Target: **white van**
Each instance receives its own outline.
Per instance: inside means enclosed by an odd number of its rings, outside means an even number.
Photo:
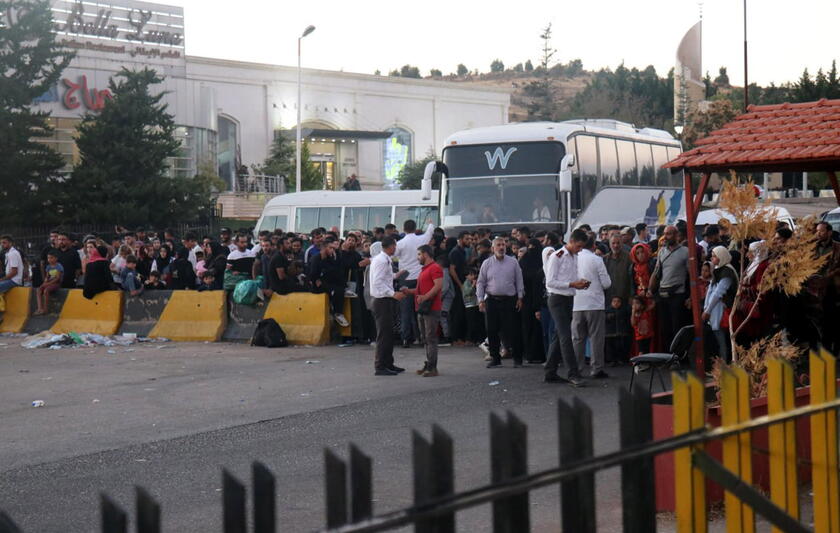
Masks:
[[[308,233],[313,229],[319,227],[329,228],[338,227],[341,235],[350,230],[371,230],[375,227],[383,227],[391,222],[401,229],[404,222],[410,219],[415,220],[420,228],[427,219],[438,225],[438,191],[433,191],[429,199],[423,200],[421,190],[379,191],[325,191],[319,190],[287,194],[274,197],[266,205],[256,227],[256,231],[281,229],[298,233]]]
[[[702,211],[697,214],[696,226],[705,226],[709,224],[717,224],[721,218],[725,218],[734,224],[736,221],[734,215],[722,209],[711,209]],[[786,208],[777,206],[763,206],[763,210],[772,211],[777,221],[787,223],[791,230],[797,229],[794,219]]]

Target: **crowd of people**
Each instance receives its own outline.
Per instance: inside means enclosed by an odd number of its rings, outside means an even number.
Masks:
[[[609,378],[608,367],[626,364],[634,354],[668,350],[678,330],[691,323],[688,242],[685,222],[653,228],[605,225],[595,233],[585,225],[574,230],[565,244],[557,233],[518,227],[508,234],[496,235],[487,227],[450,236],[430,223],[419,230],[414,220],[407,220],[400,230],[394,225],[339,235],[337,228],[316,228],[306,235],[282,231],[236,232],[223,227],[217,237],[186,233],[179,237],[172,231],[122,230],[106,241],[101,235],[74,236],[60,229],[52,232],[39,257],[28,265],[8,235],[0,237],[5,276],[0,281],[0,293],[25,283],[37,288],[37,314],[48,312],[50,294],[59,288],[82,288],[88,299],[105,290],[122,289],[130,298],[152,290],[232,290],[242,280],[258,280],[264,296],[302,292],[326,293],[335,322],[351,331],[344,343],[375,344],[375,375],[396,375],[404,370],[394,365],[393,346],[425,346],[426,360],[418,375],[438,376],[438,345],[480,346],[486,353],[487,368],[500,367],[504,358],[511,359],[514,367],[537,363],[545,368],[545,381],[583,385],[583,378]],[[785,327],[796,341],[821,342],[837,350],[836,325],[840,301],[840,246],[829,223],[818,224],[818,245],[814,253],[831,257],[802,297],[768,296],[756,304],[761,278],[774,252],[793,232],[781,224],[772,242],[732,243],[726,225],[706,225],[696,246],[703,319],[713,341],[707,352],[725,359],[730,358],[729,315],[734,314],[734,324],[748,323],[739,332],[745,342],[766,335],[774,328]],[[743,287],[737,309],[733,307],[738,286]]]

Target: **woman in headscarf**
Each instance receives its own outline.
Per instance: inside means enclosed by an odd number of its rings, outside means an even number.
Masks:
[[[83,296],[88,299],[93,299],[96,294],[112,289],[113,284],[112,275],[110,269],[110,263],[106,257],[108,253],[107,247],[101,245],[89,250],[88,260],[85,270],[83,290]]]
[[[524,296],[521,317],[523,357],[528,363],[544,363],[546,359],[543,343],[541,322],[537,319],[537,315],[540,311],[543,299],[544,275],[542,257],[542,247],[538,239],[530,239],[527,243],[527,249],[519,261],[524,283]]]
[[[230,249],[216,241],[210,241],[204,244],[205,267],[207,271],[212,271],[214,275],[214,281],[211,290],[222,290],[224,282],[224,274],[227,263],[227,256],[230,251]]]
[[[766,241],[756,241],[749,245],[747,257],[750,262],[741,281],[741,293],[733,321],[733,326],[738,333],[737,339],[741,344],[764,337],[770,331],[773,315],[773,304],[768,294],[760,295],[760,283],[769,264],[769,255],[770,247]]]
[[[650,331],[655,332],[659,331],[655,309],[655,300],[646,296],[651,280],[655,260],[652,255],[650,247],[644,243],[638,243],[632,247],[630,255],[631,264],[630,271],[632,297],[637,296],[642,303],[644,321]],[[655,333],[649,348],[652,353],[659,350],[659,342]],[[633,353],[638,353],[638,346],[634,346]]]
[[[731,263],[731,256],[728,250],[722,246],[717,246],[711,252],[711,262],[713,266],[712,281],[708,289],[704,303],[704,308],[701,320],[708,322],[712,330],[718,345],[718,356],[726,362],[730,362],[729,339],[729,313],[734,301],[738,286],[738,275]]]
[[[167,245],[162,245],[158,251],[158,253],[152,264],[151,271],[155,271],[159,273],[161,279],[168,289],[172,278],[171,271],[171,264],[173,259],[171,255],[171,248]]]

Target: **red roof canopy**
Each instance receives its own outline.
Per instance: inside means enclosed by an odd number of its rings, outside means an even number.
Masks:
[[[662,168],[681,169],[691,172],[725,172],[729,170],[752,171],[840,171],[840,100],[821,100],[814,102],[755,106],[749,106],[748,111],[697,142],[697,147],[681,154]]]

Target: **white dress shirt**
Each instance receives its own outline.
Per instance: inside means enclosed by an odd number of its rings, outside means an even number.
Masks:
[[[431,240],[434,230],[434,225],[430,223],[424,233],[420,235],[414,234],[407,234],[401,239],[397,243],[396,251],[394,255],[399,259],[399,268],[408,272],[407,280],[416,280],[421,272],[422,268],[417,258],[417,250],[420,246],[428,244]]]
[[[394,281],[394,274],[392,268],[391,256],[384,252],[381,252],[373,258],[370,264],[370,293],[373,298],[387,298],[395,296],[393,287]]]
[[[576,291],[574,298],[574,311],[605,311],[605,301],[604,290],[611,288],[611,279],[608,273],[603,259],[589,250],[584,249],[578,255],[578,273],[582,279],[589,280],[591,284],[588,289],[580,291]]]
[[[549,294],[553,294],[567,296],[574,296],[576,291],[570,284],[580,279],[578,272],[578,264],[577,255],[573,255],[565,246],[559,250],[563,252],[560,257],[557,257],[557,251],[553,251],[549,254],[545,254],[547,257],[544,264],[544,268],[546,276],[546,289]]]

